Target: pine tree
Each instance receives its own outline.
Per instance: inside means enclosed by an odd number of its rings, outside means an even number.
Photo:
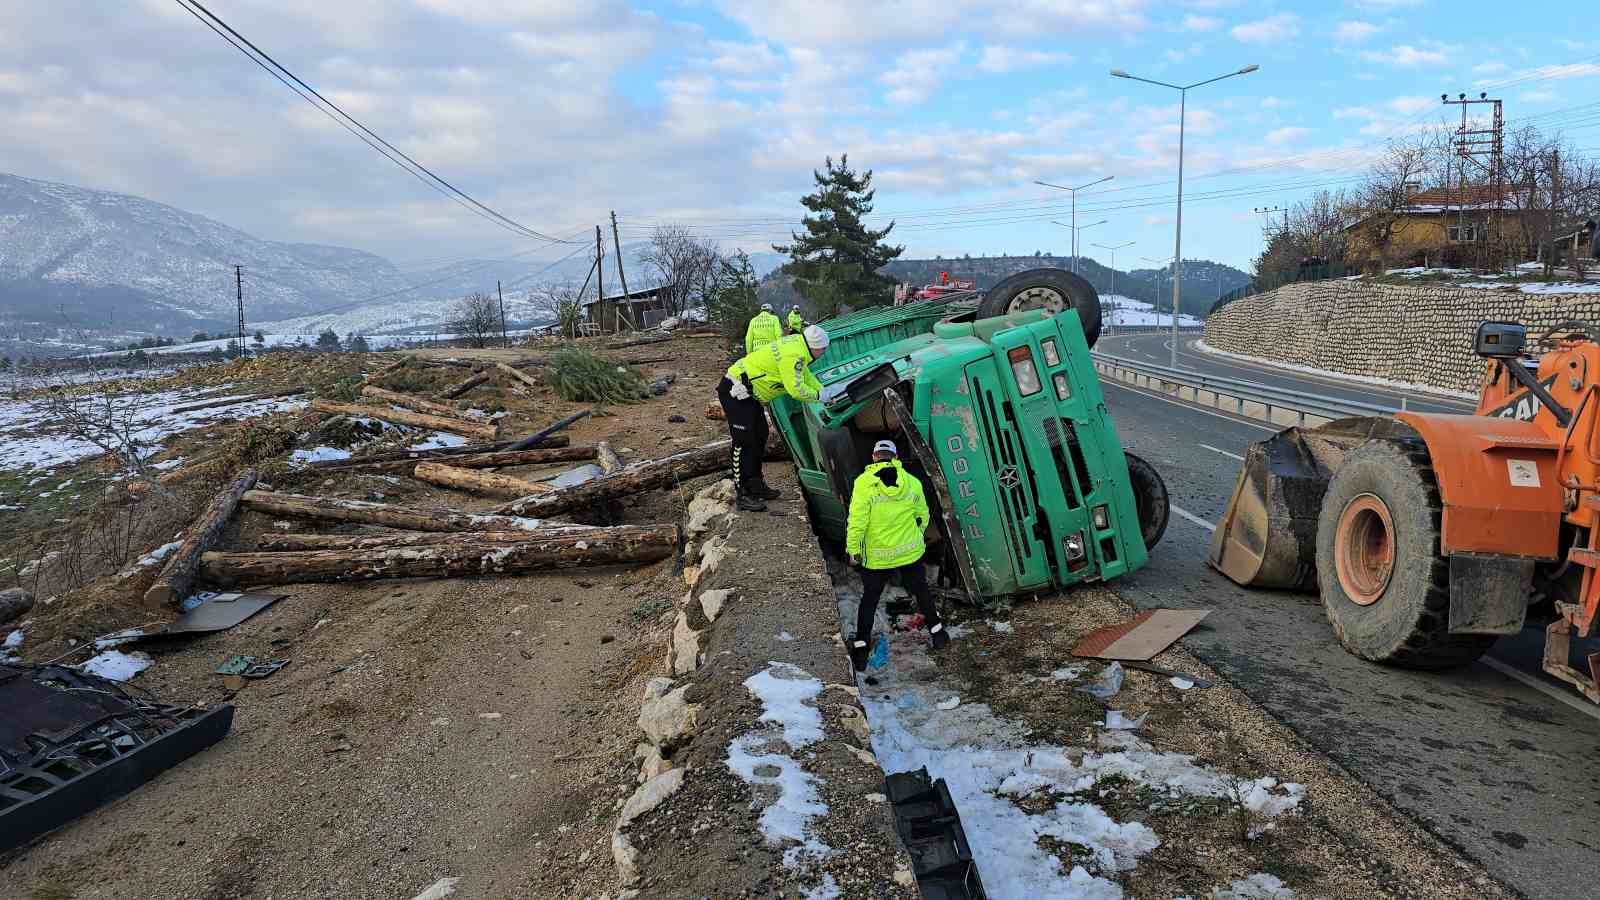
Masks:
[[[325,328],[318,336],[315,345],[318,350],[332,352],[341,350],[341,341],[337,334],[330,328]]]
[[[348,341],[348,348],[351,352],[362,353],[370,352],[369,344],[364,336],[357,334]]]
[[[748,256],[740,250],[733,258],[718,260],[719,271],[711,291],[707,294],[705,303],[708,320],[719,327],[731,348],[742,348],[746,330],[750,321],[759,310],[758,282]]]
[[[879,231],[866,228],[861,220],[873,211],[872,171],[856,172],[849,168],[847,154],[836,165],[830,156],[825,159],[825,171],[813,171],[817,191],[800,199],[810,213],[802,222],[806,234],[792,233],[793,242],[788,245],[774,245],[774,251],[791,256],[783,271],[795,277],[795,287],[823,317],[834,315],[842,305],[857,307],[886,303],[892,298],[893,281],[877,274],[878,270],[901,254],[905,248],[883,243],[895,226],[893,222]]]

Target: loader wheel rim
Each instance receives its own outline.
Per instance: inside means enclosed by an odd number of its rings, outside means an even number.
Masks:
[[[1369,606],[1381,599],[1393,574],[1395,562],[1394,524],[1387,505],[1375,494],[1365,493],[1352,499],[1341,514],[1335,539],[1337,576],[1347,596],[1357,605]]]
[[[1070,302],[1060,293],[1052,288],[1044,286],[1036,286],[1025,289],[1014,296],[1007,305],[1006,312],[1010,314],[1033,309],[1045,309],[1053,315],[1071,306]]]

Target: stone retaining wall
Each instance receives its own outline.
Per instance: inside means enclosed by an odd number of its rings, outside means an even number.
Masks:
[[[1479,322],[1496,320],[1523,322],[1532,337],[1570,320],[1600,323],[1600,294],[1530,294],[1510,289],[1479,289],[1452,287],[1446,284],[1413,286],[1366,283],[1341,279],[1293,284],[1234,301],[1207,318],[1204,341],[1217,350],[1342,373],[1472,392],[1477,392],[1485,365],[1472,351],[1472,339]]]

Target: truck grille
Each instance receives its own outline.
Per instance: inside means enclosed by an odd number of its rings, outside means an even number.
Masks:
[[[1081,505],[1081,495],[1091,489],[1090,474],[1084,454],[1072,423],[1066,419],[1050,418],[1044,421],[1044,434],[1050,446],[1055,467],[1070,509],[1078,509]]]
[[[999,415],[994,397],[980,379],[971,378],[978,407],[980,424],[986,435],[986,456],[995,474],[997,489],[1006,519],[1006,527],[1010,533],[1010,543],[1019,571],[1025,570],[1033,554],[1032,547],[1025,525],[1033,511],[1025,481],[1026,462],[1013,429]]]

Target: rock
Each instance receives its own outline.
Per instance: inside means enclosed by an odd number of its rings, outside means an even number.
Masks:
[[[639,784],[647,781],[673,768],[672,761],[664,757],[656,747],[646,742],[641,742],[634,748],[634,758],[640,762],[640,771],[637,778]]]
[[[735,487],[732,479],[725,479],[700,491],[688,504],[685,530],[688,536],[695,537],[710,530],[731,512],[731,507],[735,494]]]
[[[727,547],[725,541],[720,538],[712,538],[701,548],[701,560],[698,567],[700,580],[707,578],[717,569],[722,562],[732,556],[735,552]]]
[[[687,422],[687,418],[679,414],[673,414],[668,417],[667,421],[674,424]]]
[[[706,591],[700,595],[701,608],[708,622],[714,622],[733,592],[728,589],[715,589]]]
[[[650,779],[638,787],[625,804],[618,820],[618,828],[623,827],[658,806],[682,787],[685,773],[684,769],[671,769]]]
[[[870,747],[870,729],[861,711],[854,707],[845,707],[839,710],[840,723],[850,734],[854,736],[861,747]]]
[[[684,742],[696,732],[701,707],[688,702],[685,695],[690,686],[683,686],[647,701],[641,709],[638,719],[638,725],[650,743],[659,748],[670,749]],[[653,683],[666,679],[651,679]]]
[[[19,587],[0,590],[0,624],[8,623],[23,616],[35,606],[35,598],[31,593]]]
[[[643,699],[645,703],[661,698],[671,690],[675,682],[671,678],[657,677],[649,680],[646,685]]]
[[[854,757],[864,764],[875,768],[879,766],[879,762],[872,752],[859,748],[847,743],[843,745]]]
[[[702,650],[702,634],[690,626],[686,612],[680,611],[673,631],[671,651],[673,675],[683,675],[694,671],[700,665]]]
[[[905,887],[911,887],[915,886],[916,882],[915,876],[911,869],[902,863],[896,867],[893,877],[894,882],[898,885]]]
[[[453,877],[449,877],[440,879],[412,899],[415,900],[441,900],[456,893],[456,885],[460,879]]]
[[[638,853],[631,843],[621,832],[620,828],[613,831],[611,842],[614,863],[621,883],[627,885],[635,883],[639,877],[637,868],[638,860]]]

